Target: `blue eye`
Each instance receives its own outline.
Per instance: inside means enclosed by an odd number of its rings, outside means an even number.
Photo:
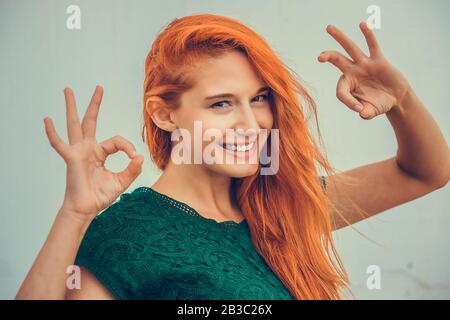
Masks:
[[[223,103],[229,103],[229,101],[221,101],[216,103],[210,106],[212,107],[213,108],[214,108],[219,105]],[[227,108],[225,107],[220,107],[220,106],[217,108],[222,109]]]
[[[229,104],[230,102],[226,100],[225,101],[221,101],[214,104],[210,106],[211,108],[220,109],[224,109],[229,108],[226,106],[219,106],[224,103]],[[268,100],[268,94],[262,94],[264,95],[259,95],[255,97],[255,99],[259,97],[263,97],[263,100],[255,101],[258,102],[263,102]]]

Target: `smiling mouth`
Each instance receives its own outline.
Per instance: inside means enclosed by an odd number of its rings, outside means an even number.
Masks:
[[[223,144],[221,145],[224,149],[235,152],[245,152],[250,150],[256,145],[256,141],[254,141],[247,144]]]

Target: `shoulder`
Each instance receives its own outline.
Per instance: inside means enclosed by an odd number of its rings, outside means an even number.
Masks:
[[[121,194],[119,198],[107,208],[100,213],[93,219],[89,228],[104,228],[113,225],[119,226],[123,225],[132,226],[137,223],[148,220],[158,219],[163,214],[164,208],[153,198],[149,197],[145,187],[138,187],[133,191]]]
[[[165,221],[163,212],[157,203],[143,192],[145,188],[140,187],[130,192],[124,193],[112,204],[93,219],[82,239],[75,260],[75,265],[82,266],[87,269],[115,296],[120,299],[127,299],[132,297],[133,281],[128,272],[129,262],[138,260],[143,253],[143,239],[160,228],[164,228]]]
[[[153,197],[150,197],[145,187],[139,187],[130,192],[124,193],[113,203],[94,218],[86,231],[82,241],[83,246],[99,245],[106,242],[121,239],[129,239],[128,233],[133,230],[137,232],[143,228],[147,229],[150,227],[157,227],[162,221],[166,220],[167,216],[164,212],[166,208]]]

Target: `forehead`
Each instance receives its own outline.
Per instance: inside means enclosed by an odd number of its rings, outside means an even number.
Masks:
[[[197,67],[193,70],[191,76],[194,81],[195,85],[192,89],[195,93],[204,96],[212,95],[220,93],[233,93],[237,95],[241,94],[253,93],[262,86],[265,86],[265,82],[260,78],[254,68],[243,53],[236,51],[230,51],[219,57],[211,58],[206,58],[198,63]]]

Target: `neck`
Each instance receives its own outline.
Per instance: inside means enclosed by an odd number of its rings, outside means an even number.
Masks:
[[[170,160],[162,175],[158,179],[151,187],[155,190],[168,196],[185,203],[195,209],[200,214],[205,217],[214,219],[219,222],[232,220],[238,222],[242,220],[243,216],[238,207],[231,197],[231,178],[211,171],[200,165],[184,164],[176,165]]]

